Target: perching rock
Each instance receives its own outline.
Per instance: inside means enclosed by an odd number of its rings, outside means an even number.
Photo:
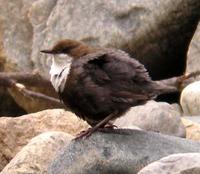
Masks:
[[[26,145],[32,138],[43,132],[50,131],[62,131],[74,135],[78,134],[81,131],[88,128],[88,124],[81,120],[71,113],[65,111],[61,109],[56,109],[52,110],[47,110],[32,114],[25,115],[17,118],[1,117],[0,120],[0,171],[16,154],[16,153],[20,151],[22,147]]]
[[[195,81],[197,82],[194,82],[189,85],[185,88],[183,90],[181,94],[180,103],[184,113],[184,115],[188,115],[192,116],[196,115],[200,115],[200,81]]]
[[[33,174],[47,174],[47,168],[52,159],[54,158],[56,153],[65,145],[69,143],[73,137],[73,136],[70,135],[62,132],[45,132],[35,137],[18,153],[3,170],[0,174],[20,174],[24,173]]]
[[[159,160],[150,164],[141,170],[138,174],[199,174],[200,172],[200,153],[181,153],[183,154],[178,154],[170,155]]]
[[[122,128],[131,128],[131,126],[136,126],[142,129],[147,130],[158,132],[166,134],[171,135],[182,137],[185,137],[185,128],[182,122],[181,123],[180,113],[175,110],[172,106],[166,103],[162,102],[149,101],[147,104],[139,106],[133,107],[123,117],[117,119],[114,124],[119,127]]]
[[[176,153],[196,152],[200,152],[200,143],[175,137],[151,132],[147,132],[135,130],[121,130],[112,130],[104,132],[106,133],[98,132],[92,134],[92,136],[86,139],[81,139],[72,141],[69,145],[67,145],[61,150],[53,161],[48,170],[48,174],[93,174],[97,173],[106,174],[110,173],[117,174],[135,174],[145,166],[150,163],[168,155]]]
[[[186,138],[188,139],[195,140],[200,142],[200,124],[194,122],[187,119],[182,118],[182,121],[186,128]]]

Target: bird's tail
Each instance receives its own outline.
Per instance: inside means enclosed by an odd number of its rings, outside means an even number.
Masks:
[[[181,92],[183,88],[189,84],[190,83],[191,83],[192,78],[196,78],[195,77],[200,75],[200,71],[195,71],[197,72],[191,72],[193,73],[186,74],[176,77],[174,77],[167,79],[156,81],[155,80],[153,86],[154,86],[156,90],[156,94],[159,95],[164,94],[177,92]],[[193,80],[194,82],[194,79]]]
[[[155,93],[157,97],[158,96],[162,94],[167,94],[176,92],[180,91],[179,87],[176,85],[168,85],[161,82],[163,81],[154,81],[153,87],[154,85],[153,89],[155,89]]]

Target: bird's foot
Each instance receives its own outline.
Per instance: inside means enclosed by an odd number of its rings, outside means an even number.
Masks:
[[[93,133],[98,130],[100,131],[104,131],[108,129],[112,129],[117,128],[117,126],[110,123],[104,126],[105,127],[100,127],[96,129],[95,127],[89,128],[86,130],[82,131],[77,135],[75,139],[83,138],[87,138]]]
[[[97,130],[98,129],[93,129],[93,126],[92,128],[88,128],[87,130],[82,131],[76,136],[75,140],[79,139],[80,138],[88,138],[91,134]]]
[[[87,138],[94,132],[100,129],[102,130],[102,126],[104,130],[105,126],[106,125],[110,125],[108,124],[112,125],[111,127],[113,128],[116,126],[114,125],[113,125],[109,122],[109,121],[113,119],[113,117],[118,113],[116,112],[113,113],[109,115],[93,127],[86,130],[87,131],[82,131],[80,134],[79,133],[75,139],[83,138]]]

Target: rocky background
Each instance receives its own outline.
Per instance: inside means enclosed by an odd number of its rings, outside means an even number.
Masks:
[[[126,173],[130,174],[191,173],[200,173],[200,86],[199,77],[195,78],[192,83],[182,90],[180,100],[176,98],[176,103],[172,104],[165,102],[149,101],[146,105],[134,107],[122,117],[114,121],[119,129],[111,131],[97,132],[87,139],[77,140],[72,140],[76,134],[89,127],[86,123],[79,119],[73,114],[60,108],[64,108],[62,104],[26,95],[22,91],[12,86],[5,86],[3,78],[12,71],[12,77],[16,74],[38,74],[48,79],[48,73],[51,60],[38,52],[42,49],[51,47],[59,39],[68,38],[80,40],[92,45],[99,45],[105,47],[115,47],[126,51],[133,57],[139,59],[146,67],[154,80],[164,79],[183,74],[200,70],[200,28],[198,24],[200,15],[200,0],[161,0],[157,1],[149,0],[98,0],[94,1],[86,0],[20,0],[16,1],[10,0],[5,1],[0,0],[0,166],[1,174],[20,174],[24,173],[53,174],[63,174]],[[27,89],[56,98],[58,96],[48,82],[37,84],[40,80],[30,83],[22,80]]]

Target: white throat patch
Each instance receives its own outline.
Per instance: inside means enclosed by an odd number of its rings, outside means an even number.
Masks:
[[[64,55],[65,57],[65,59],[61,58],[60,60],[58,57],[53,57],[52,59],[52,63],[51,68],[49,74],[50,72],[51,78],[51,82],[53,86],[57,92],[63,92],[65,85],[66,81],[68,77],[71,66],[72,60],[72,58],[66,55]],[[59,57],[64,57],[61,55],[59,55]]]

